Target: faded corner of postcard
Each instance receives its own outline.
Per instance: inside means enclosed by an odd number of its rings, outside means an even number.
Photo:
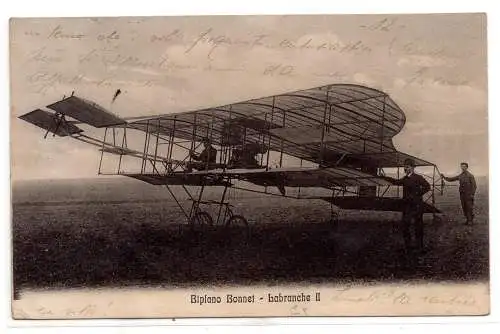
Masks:
[[[488,315],[490,308],[489,275],[488,140],[486,18],[483,14],[372,15],[148,17],[21,19],[10,20],[13,283],[12,318],[17,319],[42,319],[333,316],[405,316]]]

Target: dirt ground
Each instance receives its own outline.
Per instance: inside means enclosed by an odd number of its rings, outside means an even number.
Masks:
[[[455,280],[488,280],[488,188],[483,182],[476,197],[476,225],[464,226],[456,188],[447,188],[443,196],[439,196],[437,205],[443,212],[442,222],[434,222],[431,215],[425,219],[427,252],[416,259],[408,259],[404,252],[398,213],[379,213],[356,211],[341,212],[338,230],[334,231],[329,223],[330,207],[328,203],[318,200],[292,200],[254,195],[234,200],[235,212],[248,218],[250,225],[250,237],[244,238],[243,230],[234,229],[228,232],[219,228],[192,231],[187,227],[174,202],[158,197],[144,198],[142,190],[132,195],[117,199],[116,188],[93,186],[92,191],[96,198],[87,197],[90,190],[75,190],[75,186],[58,188],[54,185],[15,188],[13,200],[13,255],[15,290],[70,287],[223,285],[228,284],[274,284],[288,282],[312,282],[427,280],[432,281]],[[48,201],[40,200],[50,193],[53,197]]]

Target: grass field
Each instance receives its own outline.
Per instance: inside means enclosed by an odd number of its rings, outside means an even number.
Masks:
[[[167,286],[245,284],[273,284],[287,282],[312,282],[427,280],[431,281],[454,280],[488,280],[488,195],[487,180],[478,180],[479,188],[476,197],[476,224],[472,227],[464,225],[456,188],[449,188],[438,199],[437,206],[446,214],[442,222],[434,223],[430,217],[426,217],[426,245],[429,251],[415,261],[411,261],[404,255],[398,214],[351,211],[341,212],[339,229],[335,233],[327,222],[330,214],[329,203],[317,200],[292,200],[248,194],[235,200],[235,212],[248,218],[251,225],[251,237],[247,241],[238,234],[226,234],[217,229],[203,232],[188,229],[179,211],[164,189],[118,178],[110,180],[32,182],[13,184],[13,248],[14,280],[17,290],[53,288],[154,285]]]

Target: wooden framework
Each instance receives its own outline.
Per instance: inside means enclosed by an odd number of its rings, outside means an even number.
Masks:
[[[151,184],[164,186],[171,195],[188,221],[194,224],[247,224],[246,219],[233,213],[226,195],[230,188],[278,196],[306,199],[322,199],[332,204],[332,220],[337,216],[334,207],[353,209],[398,211],[401,206],[400,189],[383,177],[391,170],[399,177],[404,159],[412,158],[418,167],[429,169],[427,176],[433,189],[425,198],[426,212],[434,214],[440,212],[435,207],[435,194],[444,187],[437,166],[429,162],[398,151],[393,145],[392,138],[403,128],[405,121],[404,113],[388,95],[378,90],[362,86],[341,84],[325,86],[194,111],[157,116],[144,116],[122,120],[96,104],[73,95],[48,106],[49,111],[38,109],[19,118],[60,136],[67,136],[100,148],[99,174],[128,176]],[[192,161],[190,152],[198,150],[206,137],[218,151],[216,164],[207,165],[200,171],[191,171],[188,167]],[[235,150],[244,150],[248,145],[257,145],[261,151],[258,155],[258,165],[251,168],[232,168],[230,162]],[[219,201],[204,201],[203,194],[206,186],[224,187]],[[300,189],[305,187],[321,188],[330,192],[329,196],[305,196]],[[175,185],[181,187],[192,203],[189,208],[184,207],[172,189]],[[103,129],[102,139],[88,135],[77,125],[85,125]],[[216,220],[200,208],[204,205],[218,205],[218,214]],[[103,167],[108,157],[115,157],[115,165],[110,171]],[[198,186],[198,192],[190,191],[187,186]],[[296,188],[291,194],[285,189]],[[76,121],[68,121],[65,117],[71,117]]]

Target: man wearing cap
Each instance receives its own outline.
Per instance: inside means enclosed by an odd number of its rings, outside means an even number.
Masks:
[[[204,149],[199,155],[192,151],[191,150],[190,155],[191,159],[195,161],[187,164],[187,169],[186,167],[187,172],[191,172],[193,168],[200,170],[206,170],[211,169],[216,162],[217,151],[211,144],[209,138],[204,138],[203,141]]]
[[[430,185],[422,175],[414,173],[415,163],[413,159],[406,159],[404,163],[404,170],[406,175],[400,179],[388,178],[396,185],[403,185],[403,198],[402,217],[403,237],[407,248],[413,248],[411,242],[411,232],[412,226],[414,231],[416,247],[422,250],[424,245],[423,236],[423,218],[424,208],[423,195],[432,189]]]
[[[474,198],[476,190],[476,182],[474,177],[468,170],[468,163],[462,162],[460,166],[462,170],[462,173],[454,177],[447,177],[442,174],[441,173],[441,177],[448,182],[459,181],[459,190],[461,203],[464,215],[466,219],[466,225],[473,224],[474,212],[473,214],[474,202]]]

